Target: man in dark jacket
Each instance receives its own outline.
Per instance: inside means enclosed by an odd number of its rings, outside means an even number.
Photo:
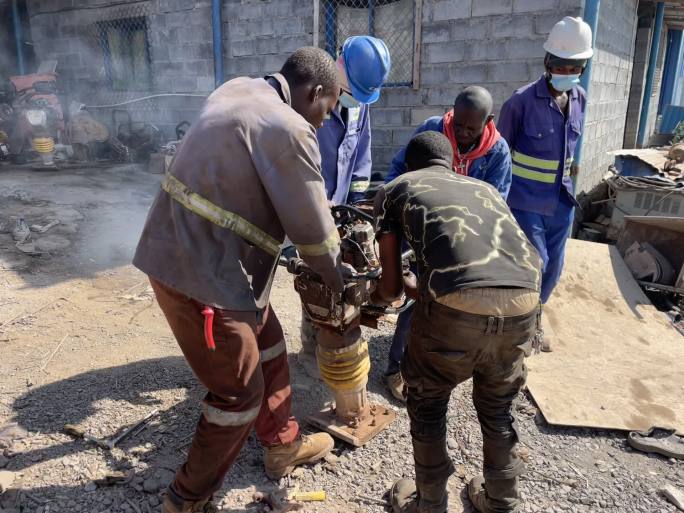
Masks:
[[[465,88],[457,97],[453,108],[442,117],[431,117],[418,127],[414,135],[427,131],[436,131],[444,134],[452,145],[452,168],[454,173],[478,179],[490,184],[506,199],[512,179],[511,168],[511,159],[507,143],[500,135],[493,121],[493,101],[490,93],[484,87],[473,86]],[[408,335],[408,329],[413,309],[408,309],[399,316],[388,358],[388,364],[385,374],[385,384],[397,400],[405,401],[404,383],[399,368]],[[397,152],[385,182],[389,182],[406,171],[405,158],[406,148]]]
[[[451,392],[460,383],[473,377],[473,399],[483,434],[484,476],[473,479],[469,485],[469,496],[475,508],[482,513],[511,513],[519,504],[518,477],[525,467],[516,450],[518,437],[511,406],[526,379],[525,356],[529,354],[538,319],[541,264],[539,256],[518,225],[500,194],[490,184],[452,172],[452,147],[445,136],[434,131],[418,134],[409,144],[406,153],[407,173],[384,186],[377,195],[375,203],[376,233],[383,272],[373,298],[375,303],[395,301],[404,292],[416,300],[407,350],[402,362],[402,371],[408,387],[408,409],[414,453],[416,481],[401,479],[392,487],[391,500],[395,513],[447,513],[446,483],[454,468],[446,449],[446,415]],[[402,273],[401,242],[406,241],[415,252],[418,265],[418,282]]]

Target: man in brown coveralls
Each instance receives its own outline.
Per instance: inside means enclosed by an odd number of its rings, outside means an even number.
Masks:
[[[343,289],[337,230],[328,208],[320,166],[321,159],[315,131],[337,103],[340,90],[336,65],[324,51],[309,46],[295,52],[276,75],[257,79],[241,77],[224,84],[210,95],[198,118],[184,138],[148,216],[133,263],[148,275],[160,306],[191,368],[208,391],[202,405],[203,410],[187,459],[167,491],[163,512],[215,512],[211,500],[254,426],[262,445],[267,475],[274,479],[286,475],[297,465],[316,461],[328,454],[334,443],[328,434],[301,435],[292,413],[286,348],[281,326],[269,303],[269,294],[285,234],[294,242],[303,259],[335,292]]]
[[[530,351],[538,317],[541,261],[496,189],[485,182],[452,172],[452,148],[447,138],[439,132],[424,132],[413,138],[407,148],[405,160],[409,171],[383,187],[376,196],[375,211],[382,273],[374,301],[393,301],[405,288],[407,295],[417,298],[408,345],[402,361],[402,372],[408,388],[407,408],[410,417],[417,482],[401,479],[391,489],[391,502],[395,513],[447,513],[446,485],[453,466],[446,450],[446,415],[451,393],[455,386],[473,377],[473,400],[483,434],[484,477],[473,478],[468,487],[469,496],[476,510],[483,513],[506,513],[514,511],[518,504],[518,477],[525,467],[516,450],[518,438],[511,405],[526,379],[524,358]],[[412,274],[402,280],[401,253],[402,238],[406,240],[416,254],[419,280],[417,285]]]

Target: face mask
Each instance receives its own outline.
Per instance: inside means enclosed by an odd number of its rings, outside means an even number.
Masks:
[[[339,102],[341,106],[345,108],[350,109],[358,107],[361,104],[346,92],[342,92],[342,93],[339,97]]]
[[[572,89],[575,85],[579,84],[580,80],[580,74],[563,75],[555,74],[551,74],[550,85],[556,90],[562,92],[566,92]]]

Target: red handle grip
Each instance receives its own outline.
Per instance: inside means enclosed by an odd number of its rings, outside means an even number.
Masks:
[[[209,306],[205,306],[201,312],[204,317],[204,334],[207,347],[210,351],[215,351],[216,347],[213,335],[213,331],[214,309]]]

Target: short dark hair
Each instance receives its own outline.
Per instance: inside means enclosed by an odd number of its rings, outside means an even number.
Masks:
[[[493,108],[493,100],[491,94],[486,88],[479,86],[467,86],[456,98],[453,106],[462,106],[468,109],[472,109],[480,112],[483,114],[483,118],[487,118],[492,114]]]
[[[405,158],[405,164],[409,170],[417,170],[436,165],[442,165],[451,169],[453,161],[453,151],[452,146],[449,140],[444,134],[434,131],[427,131],[414,136],[408,144],[406,149]]]
[[[323,88],[323,94],[328,95],[338,93],[340,88],[338,73],[336,63],[328,53],[321,49],[314,47],[302,47],[295,51],[286,61],[280,71],[292,88],[307,84],[321,85]]]

